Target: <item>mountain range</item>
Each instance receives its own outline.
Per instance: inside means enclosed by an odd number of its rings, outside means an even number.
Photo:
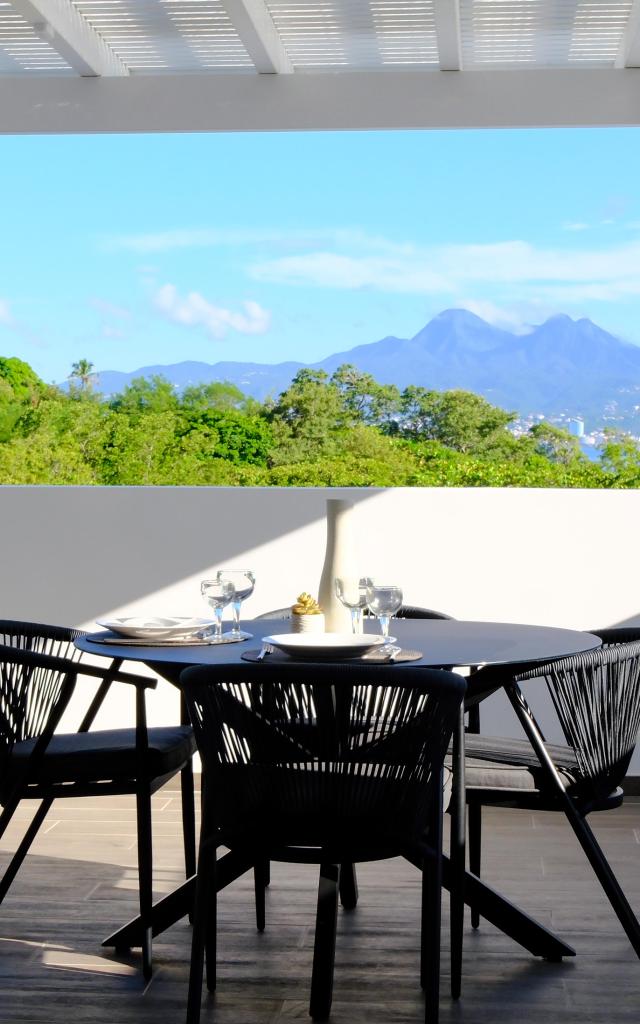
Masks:
[[[465,309],[447,309],[435,317],[412,338],[389,337],[334,354],[315,364],[291,361],[276,364],[232,362],[187,362],[142,367],[131,373],[101,371],[96,388],[106,396],[120,391],[135,378],[161,374],[180,389],[188,385],[216,381],[230,381],[245,393],[261,400],[284,390],[300,367],[309,366],[331,373],[341,364],[349,363],[383,383],[395,384],[402,388],[412,383],[439,390],[460,388],[481,394],[494,404],[526,416],[531,414],[584,416],[589,430],[611,421],[640,434],[640,346],[625,342],[585,318],[575,320],[564,314],[555,315],[523,335],[497,328]]]

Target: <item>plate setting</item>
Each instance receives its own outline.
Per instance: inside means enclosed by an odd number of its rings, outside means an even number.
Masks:
[[[144,617],[139,616],[96,620],[97,624],[117,635],[131,638],[153,640],[168,640],[193,637],[197,635],[206,633],[213,629],[213,623],[211,619],[188,617],[172,616],[152,616]]]
[[[265,636],[262,641],[296,659],[325,660],[350,659],[359,658],[371,651],[393,642],[395,638],[384,638],[379,635],[367,634],[329,633],[299,634],[290,633]]]

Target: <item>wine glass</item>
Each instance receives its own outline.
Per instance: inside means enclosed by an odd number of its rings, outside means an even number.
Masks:
[[[382,635],[386,641],[389,636],[389,628],[390,620],[402,605],[402,589],[395,585],[372,583],[367,589],[367,605],[372,614],[376,616],[380,624]]]
[[[233,582],[215,579],[213,580],[202,580],[201,585],[201,593],[205,601],[214,611],[214,634],[210,642],[215,643],[223,643],[222,630],[222,618],[224,608],[231,603],[235,595],[235,588]]]
[[[363,611],[368,602],[367,590],[372,584],[371,578],[335,577],[335,584],[336,593],[342,604],[351,611],[352,633],[362,633],[362,627]]]
[[[216,577],[217,581],[228,581],[234,585],[235,595],[232,600],[233,622],[232,629],[227,635],[229,639],[238,640],[250,639],[253,635],[241,630],[239,624],[242,602],[252,595],[255,585],[255,572],[247,570],[223,570],[217,572]]]

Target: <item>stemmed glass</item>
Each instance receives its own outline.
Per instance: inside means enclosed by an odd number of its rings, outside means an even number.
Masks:
[[[380,624],[382,635],[388,641],[390,620],[402,605],[402,589],[395,585],[380,585],[373,582],[367,589],[367,605],[372,614],[376,616]]]
[[[202,580],[201,585],[201,593],[205,601],[214,611],[215,616],[214,623],[214,634],[210,641],[212,643],[219,643],[224,642],[222,635],[222,618],[224,608],[231,603],[235,595],[235,588],[233,582],[215,579],[216,580]]]
[[[372,584],[371,578],[335,577],[335,584],[336,593],[342,604],[350,610],[352,629],[354,634],[362,632],[363,611],[368,602],[367,591]]]
[[[227,635],[229,639],[236,640],[250,639],[253,634],[241,630],[239,624],[242,602],[252,595],[255,585],[255,572],[246,570],[219,570],[216,575],[216,580],[231,582],[234,586],[235,594],[232,600],[233,622],[232,629]]]

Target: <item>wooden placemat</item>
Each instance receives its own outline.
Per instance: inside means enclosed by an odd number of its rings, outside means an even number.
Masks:
[[[346,661],[357,663],[367,662],[373,664],[392,664],[417,661],[423,657],[422,652],[414,650],[401,650],[392,661],[380,650],[375,650],[357,658],[343,659],[335,659],[336,662],[344,663]],[[271,663],[289,663],[296,660],[301,664],[309,664],[312,659],[295,659],[279,651],[275,651],[266,655],[263,659],[259,658],[260,652],[259,647],[243,651],[241,659],[250,662],[267,661]],[[323,659],[322,663],[331,663],[331,659]]]

